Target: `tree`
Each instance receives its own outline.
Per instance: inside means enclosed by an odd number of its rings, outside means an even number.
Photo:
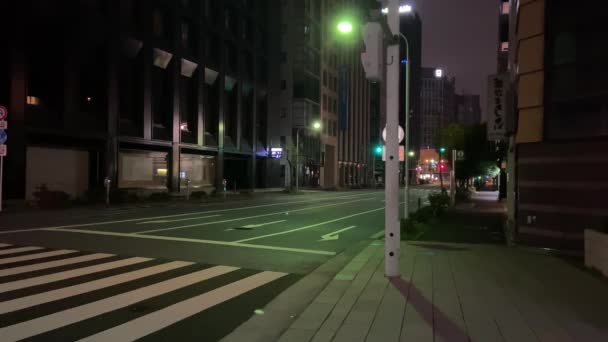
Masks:
[[[469,179],[480,176],[494,175],[498,169],[497,165],[500,155],[496,148],[496,144],[487,140],[486,129],[486,123],[467,127],[457,124],[451,124],[440,130],[438,138],[441,145],[449,150],[454,149],[463,150],[465,154],[465,160],[456,162],[456,178],[459,182],[461,187],[465,186]]]

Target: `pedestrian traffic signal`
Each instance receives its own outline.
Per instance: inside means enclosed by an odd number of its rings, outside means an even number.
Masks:
[[[383,147],[381,146],[376,146],[374,150],[377,155],[381,155],[383,150]]]

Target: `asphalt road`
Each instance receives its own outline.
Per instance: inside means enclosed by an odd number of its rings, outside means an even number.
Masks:
[[[27,339],[43,341],[58,340],[78,340],[95,341],[143,339],[153,341],[172,339],[183,341],[215,341],[226,335],[267,303],[293,283],[339,253],[359,249],[372,239],[382,235],[384,223],[384,191],[323,192],[295,195],[279,194],[265,195],[246,200],[204,204],[196,203],[103,209],[97,208],[15,214],[0,216],[0,341]],[[411,204],[415,206],[420,196],[424,198],[434,189],[426,187],[412,189]]]

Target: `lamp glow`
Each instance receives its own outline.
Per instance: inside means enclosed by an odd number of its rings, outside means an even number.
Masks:
[[[347,22],[343,21],[345,22],[340,22],[337,27],[340,33],[351,33],[353,28],[351,23]]]

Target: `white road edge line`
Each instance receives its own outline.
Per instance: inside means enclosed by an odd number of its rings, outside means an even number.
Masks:
[[[141,218],[110,221],[106,221],[87,223],[56,226],[31,228],[27,229],[19,229],[0,231],[0,235],[35,231],[52,229],[65,228],[88,227],[92,226],[113,224],[143,221],[148,220],[152,220],[193,215],[213,213],[219,212],[234,211],[267,207],[274,206],[294,204],[312,202],[317,202],[321,200],[342,199],[342,198],[353,197],[353,194],[348,196],[343,196],[310,200],[306,200],[289,202],[274,203],[256,206],[242,207],[223,209],[212,210],[203,212],[195,212],[162,216],[146,217]],[[359,197],[377,194],[381,192],[373,192],[355,196]]]
[[[280,232],[272,233],[255,237],[234,241],[237,243],[241,243],[261,239],[279,235],[289,234],[290,233],[299,231],[314,228],[323,225],[344,220],[347,219],[367,214],[381,210],[384,210],[384,207],[379,208],[361,212],[330,220],[310,225]]]
[[[48,231],[57,232],[63,232],[89,234],[95,235],[127,237],[133,238],[182,242],[216,245],[247,248],[271,250],[291,252],[310,254],[325,255],[333,256],[337,252],[329,251],[304,249],[284,247],[264,245],[238,243],[227,241],[211,240],[195,239],[153,235],[144,235],[128,233],[109,232],[90,230],[68,229],[47,229]]]
[[[215,214],[217,215],[212,215],[196,217],[187,218],[170,220],[156,220],[139,222],[137,223],[138,225],[143,224],[149,224],[166,223],[184,221],[200,219],[215,217],[222,216],[219,214]]]
[[[232,222],[258,218],[272,216],[280,215],[284,215],[285,211],[277,212],[257,215],[217,221],[207,222],[187,225],[174,227],[162,228],[150,230],[140,231],[134,232],[131,234],[145,234],[175,230],[196,227],[205,226],[214,224]],[[342,205],[369,200],[370,199],[358,199],[358,200],[336,203],[318,206],[308,207],[299,209],[289,210],[290,213],[323,208]]]
[[[107,298],[47,315],[2,328],[0,330],[0,335],[5,342],[22,340],[34,336],[72,324],[116,310],[120,309],[147,299],[165,294],[199,282],[237,270],[239,268],[226,266],[217,266],[191,273],[130,291]]]
[[[265,285],[286,275],[285,273],[273,272],[266,271],[259,273],[180,302],[131,321],[80,340],[79,342],[127,341],[134,341],[163,329],[178,322],[208,309],[240,295]]]

